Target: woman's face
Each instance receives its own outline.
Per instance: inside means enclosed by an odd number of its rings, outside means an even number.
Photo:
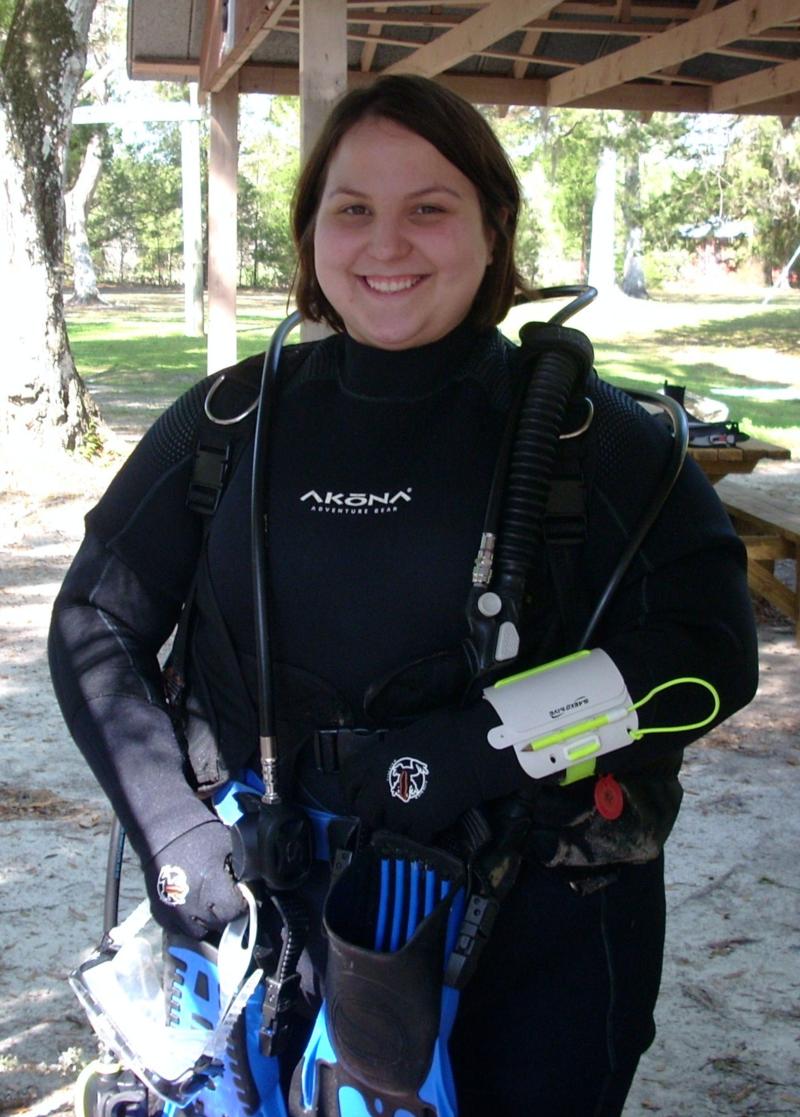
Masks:
[[[486,231],[475,186],[426,139],[384,118],[367,118],[347,131],[331,159],[316,219],[314,242],[316,276],[323,292],[342,319],[349,334],[359,342],[386,349],[398,350],[437,341],[466,317],[491,258],[493,237]]]

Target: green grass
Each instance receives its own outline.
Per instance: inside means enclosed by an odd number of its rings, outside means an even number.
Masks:
[[[596,302],[567,323],[587,332],[594,342],[597,368],[602,377],[623,387],[657,390],[667,381],[699,396],[711,397],[727,405],[730,417],[749,433],[790,448],[800,458],[800,292],[780,293],[768,307],[762,306],[762,292],[745,297],[680,299],[669,297],[640,301],[618,298]],[[538,303],[534,308],[517,308],[511,317],[514,327],[528,316],[547,318]]]
[[[115,305],[108,307],[67,309],[68,331],[76,364],[108,424],[123,435],[131,437],[142,432],[174,399],[207,373],[207,346],[205,337],[188,337],[184,334],[182,297],[171,294],[127,294],[113,297]],[[246,296],[243,309],[237,320],[238,356],[242,358],[263,351],[275,326],[283,318],[283,311],[274,298],[263,297],[261,308],[248,309]]]
[[[728,405],[730,416],[751,433],[789,447],[800,458],[800,292],[780,293],[768,307],[761,306],[761,294],[685,299],[670,296],[641,302],[619,298],[596,302],[568,322],[592,337],[598,370],[603,377],[624,387],[658,389],[665,381],[686,387],[689,392],[718,399]],[[135,293],[112,294],[113,306],[67,310],[70,340],[77,365],[110,426],[130,437],[140,433],[169,403],[206,373],[206,339],[185,337],[183,331],[183,299],[179,293]],[[275,326],[286,314],[285,296],[242,293],[238,301],[238,354],[240,358],[263,351]],[[539,304],[515,309],[504,326],[510,337],[529,318],[547,319],[560,304]]]

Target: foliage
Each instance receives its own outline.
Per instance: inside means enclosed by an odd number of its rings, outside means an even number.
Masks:
[[[14,13],[16,4],[16,0],[0,0],[0,53],[2,53]]]
[[[777,119],[655,114],[647,120],[635,113],[512,106],[504,111],[488,106],[481,110],[500,137],[517,168],[525,200],[518,233],[520,270],[531,283],[577,282],[587,272],[597,163],[602,148],[612,147],[617,153],[616,259],[620,275],[629,231],[642,229],[643,261],[648,289],[681,278],[699,246],[682,231],[714,218],[751,221],[754,235],[726,245],[719,263],[733,269],[757,255],[767,279],[785,264],[795,247],[800,215],[800,122],[785,126]],[[101,279],[168,284],[180,282],[179,257],[181,249],[178,128],[150,125],[146,141],[104,126],[106,181],[96,193],[90,228],[105,257],[99,261]],[[299,106],[296,98],[251,95],[240,98],[239,217],[239,284],[245,287],[274,289],[289,286],[295,267],[288,221],[290,199],[298,167]],[[122,43],[125,0],[98,0],[86,88]],[[74,174],[91,130],[87,126],[74,129],[67,182]],[[159,98],[172,100],[186,97],[181,85],[164,83],[154,88]],[[0,0],[0,30],[15,6],[8,0]]]
[[[256,288],[286,288],[291,283],[295,259],[288,218],[291,197],[299,166],[299,116],[296,100],[284,97],[255,97],[243,116],[240,158],[238,231],[239,235],[240,268],[239,281],[241,285]]]
[[[166,286],[176,282],[182,270],[181,185],[179,126],[170,124],[151,125],[151,138],[147,143],[118,144],[98,185],[89,218],[89,237],[94,248],[102,251],[98,269],[100,277],[106,281],[150,283]]]
[[[736,269],[747,257],[757,256],[762,264],[765,281],[770,283],[773,272],[786,264],[797,245],[800,214],[800,126],[795,122],[785,125],[775,117],[732,117],[719,120],[713,134],[706,123],[704,134],[697,125],[680,163],[651,190],[646,207],[646,220],[652,244],[662,249],[682,247],[688,255],[696,246],[681,236],[681,227],[705,222],[711,219],[752,222],[754,233],[751,239],[744,238],[724,248],[728,266]]]
[[[766,274],[785,265],[798,245],[800,220],[800,128],[795,120],[786,127],[777,118],[767,118],[754,127],[751,120],[742,121],[736,154],[738,162],[737,201],[741,209],[749,211],[755,222],[757,247],[764,264]]]

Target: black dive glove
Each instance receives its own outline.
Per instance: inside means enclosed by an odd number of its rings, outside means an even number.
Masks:
[[[489,702],[481,701],[467,710],[440,710],[402,729],[390,730],[382,742],[365,748],[342,764],[339,775],[341,787],[351,810],[371,829],[387,829],[425,843],[430,842],[434,835],[450,827],[467,809],[516,790],[526,778],[511,749],[495,750],[488,744],[487,731],[500,722]]]
[[[247,904],[230,871],[231,840],[228,828],[217,819],[211,819],[183,833],[171,841],[144,866],[145,881],[153,917],[165,930],[199,939],[209,933],[222,931],[227,924],[247,910]]]

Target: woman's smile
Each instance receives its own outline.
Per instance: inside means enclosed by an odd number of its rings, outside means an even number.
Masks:
[[[425,276],[418,275],[414,276],[390,277],[368,276],[362,276],[365,283],[371,291],[382,294],[395,294],[405,292],[417,287],[425,280]]]

